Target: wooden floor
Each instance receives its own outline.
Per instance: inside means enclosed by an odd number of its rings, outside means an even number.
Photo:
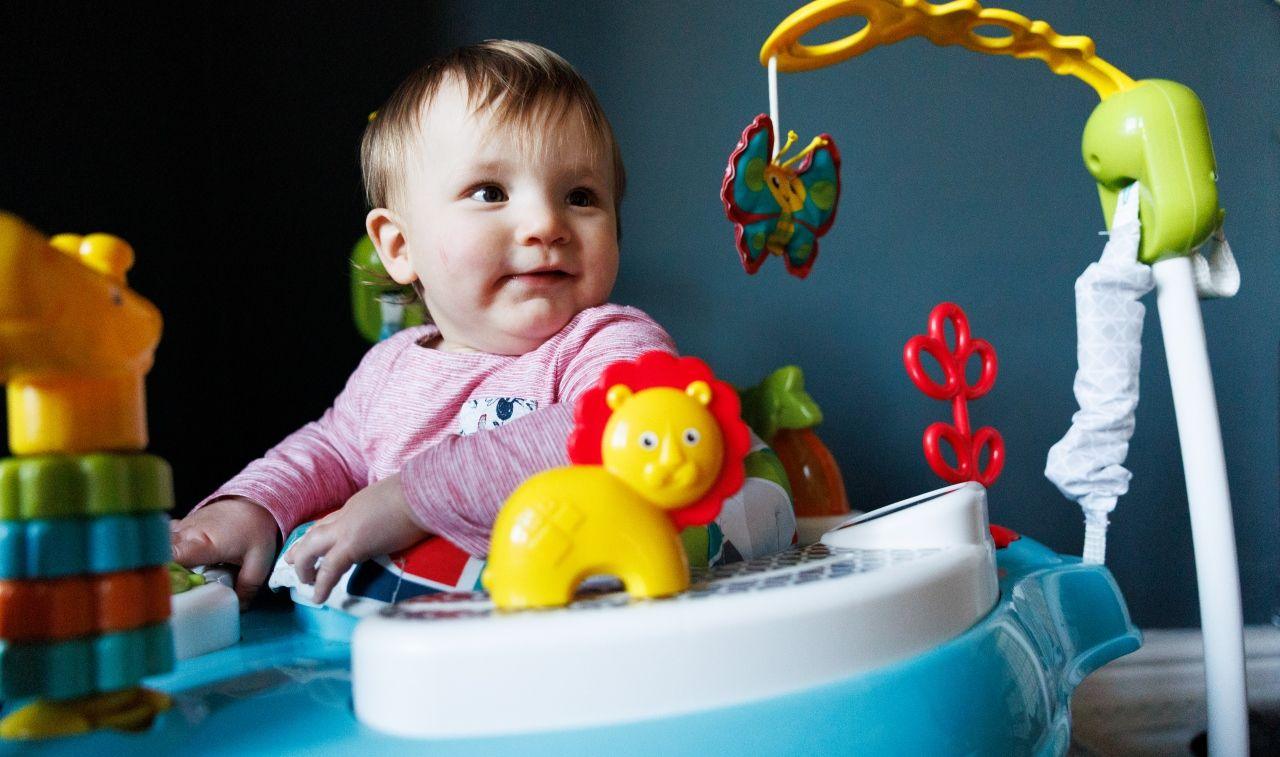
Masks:
[[[1198,629],[1145,629],[1142,649],[1095,672],[1078,687],[1073,698],[1073,755],[1164,755],[1193,754],[1192,740],[1206,728],[1202,641]],[[1248,693],[1251,710],[1255,713],[1251,723],[1253,754],[1280,754],[1280,628],[1269,626],[1246,627],[1245,637]]]

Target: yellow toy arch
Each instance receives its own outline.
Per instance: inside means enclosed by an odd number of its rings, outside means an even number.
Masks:
[[[765,65],[776,55],[779,71],[796,72],[826,67],[859,55],[878,46],[890,44],[919,35],[939,46],[958,45],[975,52],[1043,60],[1055,74],[1076,76],[1094,88],[1102,99],[1135,86],[1134,80],[1095,54],[1094,42],[1087,36],[1060,36],[1046,21],[1032,21],[1013,11],[984,7],[976,0],[958,0],[940,5],[923,0],[815,0],[791,14],[777,26],[761,48],[760,62]],[[865,18],[866,25],[842,39],[808,46],[800,41],[805,34],[831,21],[851,17]],[[986,34],[983,29],[1002,29],[1009,33]]]

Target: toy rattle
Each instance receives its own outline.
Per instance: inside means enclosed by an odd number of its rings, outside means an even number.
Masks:
[[[752,275],[760,268],[767,254],[782,256],[788,273],[803,279],[809,274],[818,254],[818,240],[833,224],[840,191],[840,154],[829,134],[820,135],[793,156],[783,158],[798,138],[795,132],[789,132],[785,144],[779,149],[775,131],[776,111],[774,117],[761,114],[745,129],[737,146],[730,157],[720,194],[728,217],[734,223],[736,244],[744,269]]]
[[[572,465],[546,471],[528,479],[508,499],[495,521],[487,567],[481,579],[497,607],[506,610],[567,605],[581,582],[592,575],[609,574],[621,579],[632,598],[662,597],[687,589],[691,577],[678,529],[711,522],[719,513],[723,500],[743,486],[743,460],[750,448],[748,428],[740,419],[738,394],[698,359],[651,351],[634,361],[621,361],[606,368],[596,385],[579,398],[568,450]]]

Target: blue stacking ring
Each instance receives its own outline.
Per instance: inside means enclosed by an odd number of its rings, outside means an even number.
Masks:
[[[168,517],[165,513],[149,513],[140,515],[118,515],[93,518],[66,518],[0,521],[0,580],[53,578],[73,575],[105,573],[161,565],[169,561],[171,556]]]
[[[107,692],[136,686],[143,678],[171,670],[174,664],[173,641],[168,623],[159,623],[141,628],[93,637],[54,642],[34,643],[0,642],[0,698],[5,700],[32,697],[68,699],[99,692]]]

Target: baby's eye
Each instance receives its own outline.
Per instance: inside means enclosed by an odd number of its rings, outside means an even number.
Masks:
[[[588,207],[596,204],[595,194],[591,190],[584,188],[577,188],[569,192],[567,199],[568,205],[582,207]]]
[[[655,449],[658,445],[658,436],[653,432],[644,432],[639,437],[639,444],[643,449],[650,450]]]
[[[508,197],[501,187],[491,184],[477,188],[470,196],[470,199],[486,203],[495,203],[507,201]]]
[[[690,427],[685,430],[683,434],[683,441],[688,446],[695,446],[701,440],[701,435],[698,429]]]

